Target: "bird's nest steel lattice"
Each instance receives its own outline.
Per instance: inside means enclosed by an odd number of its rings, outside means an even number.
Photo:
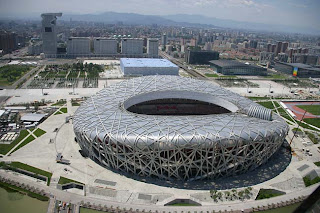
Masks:
[[[74,116],[74,131],[82,152],[95,161],[106,167],[141,176],[155,177],[168,180],[176,179],[181,180],[192,180],[214,178],[238,174],[252,170],[264,163],[279,149],[288,131],[288,125],[280,116],[246,98],[205,81],[174,76],[148,76],[123,81],[102,90],[88,99],[79,107]]]

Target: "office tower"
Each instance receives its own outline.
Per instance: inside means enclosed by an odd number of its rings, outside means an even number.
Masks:
[[[284,42],[283,44],[282,42],[281,52],[284,53],[285,53],[288,48],[289,44],[288,42]]]
[[[161,43],[164,48],[167,43],[167,36],[168,35],[164,34],[163,33]]]
[[[147,51],[148,57],[153,58],[157,58],[158,56],[159,40],[157,39],[153,39],[149,38],[147,41]]]
[[[257,41],[251,40],[250,39],[249,46],[251,48],[252,48],[256,49],[257,47],[257,43],[258,45]]]
[[[276,55],[281,52],[282,44],[282,42],[277,42],[276,47],[274,51],[275,55]]]
[[[259,63],[259,64],[267,66],[272,65],[274,62],[274,53],[270,52],[260,52]]]
[[[1,32],[0,33],[0,50],[3,50],[4,53],[11,53],[13,51],[17,49],[17,35],[14,33],[3,31]]]
[[[91,51],[90,50],[90,39],[86,37],[72,37],[68,39],[67,46],[67,54],[71,56],[80,56],[89,55]]]
[[[61,17],[62,15],[62,13],[43,13],[45,14],[41,14],[42,20],[42,27],[41,31],[42,33],[43,47],[43,51],[46,57],[56,57],[57,51],[57,34],[56,23],[57,17]]]
[[[192,38],[190,42],[190,46],[195,46],[193,47],[197,46],[197,40],[194,38]]]
[[[271,44],[271,52],[275,52],[277,45],[273,44],[272,46]]]
[[[272,49],[272,44],[268,43],[267,46],[267,52],[273,52]]]
[[[209,61],[214,60],[218,60],[219,58],[219,52],[213,51],[203,51],[205,50],[200,51],[196,51],[187,49],[185,55],[185,62],[189,64],[209,64]]]
[[[125,55],[134,55],[132,56],[142,55],[143,53],[143,39],[123,39],[121,42],[121,53]]]
[[[113,55],[117,54],[117,40],[108,38],[95,38],[93,42],[94,52],[95,54],[100,55]]]

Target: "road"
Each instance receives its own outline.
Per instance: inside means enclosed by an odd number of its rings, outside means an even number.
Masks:
[[[207,79],[206,76],[193,69],[189,69],[188,66],[185,65],[176,59],[175,59],[164,52],[160,51],[159,54],[162,57],[169,60],[178,66],[183,69],[189,74],[194,77],[196,77],[200,79]]]

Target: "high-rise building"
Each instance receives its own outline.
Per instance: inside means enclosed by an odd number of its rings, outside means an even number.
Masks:
[[[41,29],[43,44],[43,51],[46,57],[56,57],[57,51],[57,34],[56,23],[57,17],[61,17],[62,15],[62,13],[43,13],[45,14],[41,14],[42,20],[42,29]]]
[[[218,60],[219,58],[219,52],[213,51],[199,51],[191,50],[187,49],[185,55],[185,62],[187,62],[189,64],[209,64],[209,61],[214,60]]]
[[[121,41],[121,53],[128,56],[132,55],[133,56],[142,56],[143,54],[143,39],[124,39],[122,40]]]
[[[167,43],[167,36],[168,35],[164,34],[163,33],[161,43],[164,48]]]
[[[0,50],[3,50],[4,53],[10,53],[15,50],[17,49],[17,44],[16,39],[17,41],[17,35],[14,33],[8,32],[2,31],[4,32],[0,32]]]
[[[277,54],[281,52],[282,46],[282,42],[277,42],[276,47],[274,51],[274,52],[277,57]]]
[[[270,52],[260,52],[259,64],[267,66],[272,65],[274,62],[274,53]]]
[[[159,40],[157,39],[153,39],[149,38],[147,41],[147,51],[148,57],[153,58],[158,58],[158,52],[159,44]]]
[[[251,40],[250,39],[249,46],[251,48],[252,48],[256,49],[257,47],[257,43],[258,45],[257,41]]]
[[[193,47],[197,46],[197,40],[198,39],[192,38],[190,42],[190,46],[195,46]]]
[[[273,52],[272,49],[272,45],[273,44],[269,43],[267,45],[267,52]]]
[[[277,45],[273,44],[271,46],[271,52],[275,52]]]
[[[68,39],[67,44],[67,54],[72,57],[83,56],[90,55],[91,51],[90,44],[91,42],[89,38],[87,37],[72,37]]]
[[[278,61],[283,62],[288,62],[288,54],[284,53],[278,53],[278,57],[277,55]]]
[[[97,55],[113,55],[117,54],[117,40],[108,38],[95,38],[93,42],[94,52]]]
[[[288,42],[284,42],[283,44],[282,42],[281,52],[284,53],[285,53],[288,48],[289,44]]]

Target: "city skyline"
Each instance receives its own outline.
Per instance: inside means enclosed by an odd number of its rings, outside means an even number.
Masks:
[[[81,0],[72,0],[67,2],[46,0],[42,1],[38,0],[31,0],[26,3],[19,0],[1,0],[1,18],[23,18],[38,17],[39,13],[56,11],[70,14],[97,14],[109,11],[129,13],[136,13],[146,15],[157,15],[162,16],[178,14],[191,14],[195,15],[200,14],[208,17],[246,22],[269,24],[310,28],[311,29],[320,29],[320,15],[318,11],[320,8],[320,2],[316,0],[307,0],[302,2],[298,0],[280,1],[270,0],[272,1],[260,0],[228,0],[224,1],[218,0],[197,0],[193,1],[189,0],[176,0],[172,1],[166,0],[153,0],[145,2],[141,0],[104,1],[100,0],[85,1]]]

